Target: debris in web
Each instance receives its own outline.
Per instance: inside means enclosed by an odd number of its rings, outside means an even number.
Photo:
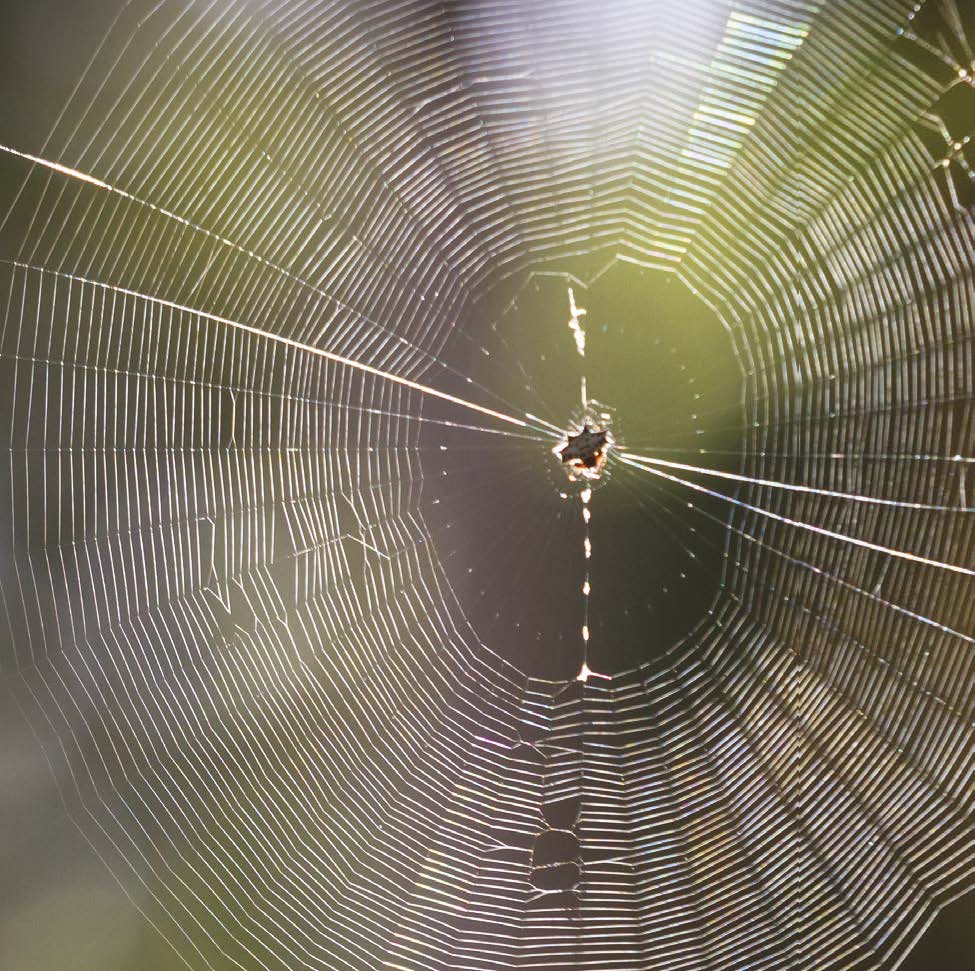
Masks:
[[[585,356],[586,340],[586,334],[580,322],[581,317],[587,314],[587,310],[576,306],[573,289],[570,287],[568,291],[571,317],[568,323],[568,327],[572,332],[578,353],[582,356]]]

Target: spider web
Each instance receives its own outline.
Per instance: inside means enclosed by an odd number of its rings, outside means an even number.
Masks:
[[[937,907],[973,885],[970,774],[973,678],[972,351],[972,58],[963,17],[952,3],[758,1],[588,4],[135,2],[124,5],[43,145],[4,145],[1,372],[7,461],[1,589],[11,670],[79,828],[189,968],[887,968],[896,965]],[[711,612],[665,659],[601,678],[531,678],[478,635],[423,510],[433,452],[470,449],[523,465],[545,455],[561,432],[530,397],[514,400],[454,365],[455,352],[500,353],[457,323],[493,285],[605,252],[689,286],[726,324],[742,373],[742,449],[733,455],[654,453],[654,442],[631,441],[614,474],[662,505],[668,528],[693,550],[697,522],[715,515],[694,490],[727,500],[724,584]],[[599,560],[598,495],[593,500],[593,563]]]

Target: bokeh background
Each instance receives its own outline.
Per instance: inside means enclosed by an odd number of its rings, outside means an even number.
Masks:
[[[576,240],[582,230],[571,222],[573,200],[566,200],[565,251],[489,265],[478,279],[475,298],[450,304],[442,313],[460,335],[430,342],[441,364],[426,370],[412,362],[413,374],[445,390],[474,398],[468,379],[562,427],[578,409],[580,380],[585,375],[589,394],[613,409],[618,437],[635,451],[679,457],[706,451],[714,464],[740,470],[739,454],[757,448],[743,389],[756,372],[706,294],[609,239]],[[474,633],[505,664],[539,680],[571,680],[581,665],[581,521],[557,465],[537,441],[474,446],[467,432],[435,423],[459,418],[449,405],[423,402],[427,424],[410,441],[426,485],[418,504],[460,609]],[[106,860],[96,821],[71,792],[72,760],[60,757],[59,733],[15,677],[14,645],[3,661],[4,693],[0,719],[0,967],[30,971],[160,971],[194,959],[186,947],[179,958],[153,925],[167,919],[139,879],[117,879],[118,860]],[[686,514],[686,494],[617,465],[594,496],[590,666],[611,674],[663,663],[710,623],[731,574],[762,570],[729,540],[729,525],[752,529],[719,501],[695,497],[696,512]],[[50,131],[70,129],[77,84],[119,13],[118,2],[3,2],[0,50],[0,142],[40,155]],[[913,971],[965,968],[975,963],[975,902],[969,893],[945,907],[901,967]],[[14,208],[3,228],[3,258],[14,256],[25,237],[38,231],[25,207]],[[578,357],[567,327],[567,285],[587,310],[588,356]],[[35,507],[21,509],[7,484],[0,540],[12,559],[20,517],[40,515]],[[4,201],[20,190],[26,172],[23,161],[0,154],[0,184]],[[157,55],[158,33],[134,31],[125,56],[134,63]],[[943,115],[958,133],[975,121],[964,98],[944,103]],[[108,112],[125,79],[116,75],[104,91],[87,90],[94,112]],[[966,446],[969,412],[937,447]],[[849,567],[870,588],[885,581],[872,563]],[[558,129],[559,93],[554,89],[540,112]],[[403,18],[438,18],[441,6],[417,4]],[[350,550],[347,569],[356,576],[364,570],[368,554]],[[0,418],[7,427],[23,418],[5,398]],[[122,797],[103,788],[107,812],[121,808]],[[228,629],[248,604],[230,600]],[[846,79],[844,105],[856,104],[855,80]],[[206,959],[221,967],[218,931]],[[135,23],[149,11],[134,4],[123,15]],[[709,31],[707,1],[700,0],[702,31]],[[486,246],[486,253],[507,254],[504,240]],[[172,264],[193,264],[197,254],[184,252]],[[898,84],[924,86],[923,81],[903,73]],[[799,179],[791,188],[801,206],[804,187]],[[499,30],[497,45],[520,45]],[[375,39],[384,33],[379,22],[364,32]],[[17,587],[7,566],[4,590]],[[395,71],[411,71],[408,53]],[[592,23],[599,24],[601,7],[592,5]],[[250,3],[228,4],[246,16]],[[898,57],[910,65],[911,55],[898,46]],[[96,56],[111,63],[111,45]],[[349,18],[368,14],[351,4]],[[340,90],[342,77],[322,79]],[[929,66],[917,53],[917,71]],[[407,397],[402,410],[420,406]],[[480,56],[472,39],[468,56]]]

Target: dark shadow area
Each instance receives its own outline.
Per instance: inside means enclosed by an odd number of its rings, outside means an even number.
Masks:
[[[67,4],[61,0],[4,0],[0,7],[4,27],[0,34],[0,89],[5,93],[0,105],[0,130],[3,142],[21,151],[37,154],[99,44],[122,7],[117,0],[81,0]],[[21,176],[26,171],[24,162],[19,169]]]
[[[923,935],[907,959],[900,967],[899,971],[962,971],[975,967],[975,893],[970,892],[943,909]]]
[[[740,373],[729,336],[716,316],[675,277],[603,256],[601,273],[595,260],[588,268],[573,267],[577,282],[556,271],[530,275],[513,288],[499,287],[474,307],[447,353],[448,364],[471,382],[442,375],[437,386],[515,416],[532,414],[568,432],[582,416],[582,380],[616,441],[600,480],[593,484],[591,534],[590,667],[599,672],[623,671],[660,655],[684,637],[707,612],[720,586],[725,559],[727,504],[620,461],[623,449],[693,464],[734,465],[741,445]],[[571,677],[579,671],[583,654],[585,560],[581,492],[586,482],[571,482],[552,450],[556,437],[532,439],[533,432],[443,405],[424,405],[428,418],[484,426],[483,434],[432,422],[425,425],[421,440],[425,477],[424,512],[444,568],[475,631],[487,646],[529,674],[551,678]],[[579,355],[571,328],[568,289],[571,284],[586,336],[585,356]]]

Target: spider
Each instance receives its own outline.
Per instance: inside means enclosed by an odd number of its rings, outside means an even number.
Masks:
[[[580,477],[588,479],[598,479],[607,459],[608,446],[612,443],[607,429],[595,429],[586,421],[581,430],[575,435],[568,435],[564,445],[560,444],[553,451],[558,455],[566,470],[570,480],[575,481]]]

